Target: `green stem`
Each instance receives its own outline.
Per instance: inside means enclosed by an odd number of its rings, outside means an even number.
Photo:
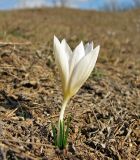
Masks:
[[[62,107],[60,113],[58,125],[58,129],[57,138],[57,143],[59,141],[60,135],[60,123],[63,123],[64,115],[65,109],[69,100],[69,98],[65,98],[63,102]]]

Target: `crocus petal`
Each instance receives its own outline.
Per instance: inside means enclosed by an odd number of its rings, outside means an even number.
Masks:
[[[81,42],[75,49],[73,52],[73,56],[70,64],[70,76],[71,74],[72,73],[74,68],[79,61],[85,56],[85,52],[83,44],[83,42]]]
[[[85,50],[85,54],[87,54],[91,52],[92,49],[93,51],[93,42],[89,43],[87,43],[84,48]]]
[[[101,46],[97,46],[97,47],[84,57],[83,57],[80,61],[76,66],[74,69],[69,82],[69,94],[72,96],[78,91],[83,84],[88,78],[94,67],[99,53],[100,47]]]
[[[67,87],[69,76],[69,72],[68,59],[66,54],[58,39],[56,39],[58,38],[54,36],[54,54],[56,62],[57,65],[60,73],[62,82],[63,92],[65,95],[65,91]]]
[[[61,45],[65,52],[68,58],[69,63],[70,63],[72,55],[73,55],[71,48],[70,48],[65,39],[63,39],[61,43]]]

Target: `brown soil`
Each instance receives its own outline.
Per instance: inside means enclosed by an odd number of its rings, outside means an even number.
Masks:
[[[0,159],[17,160],[65,160],[127,160],[140,160],[140,155],[140,88],[140,10],[136,10],[118,13],[101,13],[93,11],[82,11],[67,9],[49,9],[24,10],[18,11],[0,12]],[[72,120],[70,128],[69,144],[67,149],[63,153],[54,147],[51,128],[51,122],[55,123],[57,122],[62,102],[61,83],[54,60],[52,47],[53,37],[54,34],[61,39],[66,38],[73,49],[82,39],[85,42],[93,40],[95,45],[100,44],[101,48],[100,54],[95,69],[88,80],[79,91],[71,100],[65,112],[65,116],[72,115]]]

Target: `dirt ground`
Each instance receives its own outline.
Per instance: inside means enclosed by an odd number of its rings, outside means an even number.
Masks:
[[[45,8],[43,9],[25,10],[0,12],[0,160],[95,160],[140,160],[140,65],[140,10],[135,10],[117,13],[110,13],[90,11],[84,11],[68,9],[53,9]],[[55,35],[61,39],[65,37],[73,49],[82,39],[84,43],[93,40],[95,45],[101,44],[101,51],[95,68],[90,77],[75,96],[71,100],[65,112],[65,117],[72,115],[72,120],[70,128],[69,144],[67,149],[63,153],[54,147],[51,126],[51,122],[57,123],[62,102],[61,81],[54,61],[53,52],[53,36]]]

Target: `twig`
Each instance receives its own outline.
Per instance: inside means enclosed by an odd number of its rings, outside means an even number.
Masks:
[[[21,154],[19,155],[23,158],[25,158],[25,157],[33,160],[37,160],[37,158],[36,158],[32,155],[29,153],[23,153],[23,149],[22,151],[21,148],[17,148],[19,149],[18,151],[16,147],[12,146],[12,151],[16,153],[17,154]],[[4,144],[0,143],[0,147],[9,149],[9,146],[8,146]]]
[[[0,68],[12,68],[12,69],[17,67],[9,66],[0,66]]]
[[[22,43],[16,42],[0,42],[0,47],[3,47],[11,45],[30,45],[32,43],[30,42],[26,42]]]
[[[52,146],[51,145],[39,143],[29,142],[19,141],[15,139],[13,140],[8,139],[0,138],[0,141],[4,141],[3,142],[5,141],[17,143],[29,144],[36,145],[45,146],[51,148],[56,148]]]
[[[99,129],[102,129],[100,122],[97,118],[95,112],[94,113],[94,108],[90,107],[91,109],[96,122],[97,122]]]

